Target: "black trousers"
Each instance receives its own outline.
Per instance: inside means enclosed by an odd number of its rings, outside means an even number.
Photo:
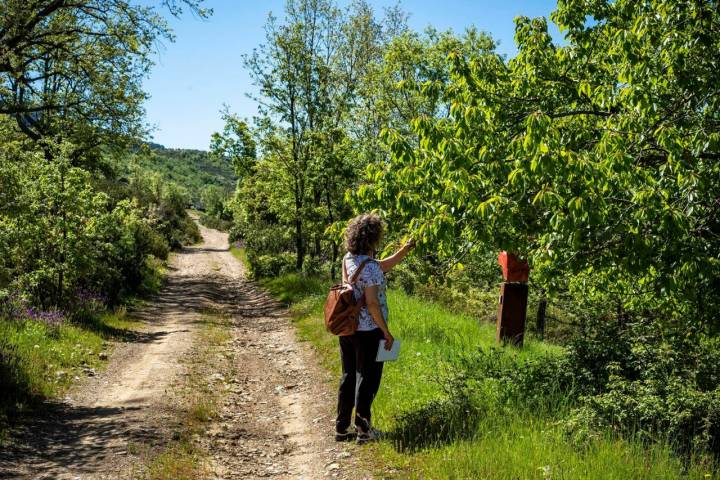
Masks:
[[[342,366],[342,374],[338,396],[336,431],[343,432],[350,426],[353,408],[355,408],[355,424],[358,429],[365,431],[369,430],[371,417],[371,406],[380,385],[382,374],[383,362],[376,362],[376,358],[380,340],[384,337],[380,328],[370,331],[360,331],[350,336],[343,336],[339,337]]]

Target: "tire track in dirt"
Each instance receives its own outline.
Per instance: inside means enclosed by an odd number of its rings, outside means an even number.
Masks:
[[[0,478],[95,479],[133,478],[141,461],[132,446],[142,444],[161,450],[169,441],[180,414],[169,398],[186,374],[181,358],[192,354],[197,331],[208,311],[222,312],[230,318],[230,341],[223,349],[232,369],[223,372],[209,367],[207,379],[221,379],[216,386],[221,390],[219,415],[195,441],[209,453],[211,478],[225,479],[282,478],[369,478],[361,469],[354,446],[336,444],[332,438],[334,395],[325,382],[326,376],[310,348],[297,340],[285,310],[247,279],[242,265],[230,254],[226,234],[200,226],[204,241],[172,256],[167,283],[156,298],[131,315],[144,321],[145,328],[128,342],[117,344],[106,372],[88,379],[63,401],[49,405],[44,415],[21,420],[13,436],[13,445],[0,451]]]
[[[325,372],[321,371],[318,360],[308,345],[297,340],[286,310],[252,282],[247,280],[243,266],[228,251],[218,253],[224,266],[220,271],[226,298],[224,312],[233,319],[232,338],[224,353],[231,355],[233,371],[224,375],[230,380],[223,386],[228,392],[223,398],[219,419],[210,426],[208,433],[200,442],[212,453],[214,478],[276,478],[299,479],[334,478],[370,478],[362,472],[353,446],[337,444],[332,437],[334,422],[332,414],[335,404],[335,393],[328,390]],[[223,235],[222,243],[227,241]]]

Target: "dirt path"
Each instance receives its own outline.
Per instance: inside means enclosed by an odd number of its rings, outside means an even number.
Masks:
[[[137,445],[147,445],[157,450],[168,443],[180,415],[170,398],[187,374],[183,357],[193,354],[200,337],[197,333],[209,311],[230,317],[229,340],[220,353],[231,366],[231,374],[208,364],[207,381],[221,390],[218,418],[208,424],[205,432],[194,439],[209,457],[208,477],[227,479],[278,478],[363,478],[356,463],[354,446],[336,444],[331,437],[334,394],[323,380],[325,376],[308,346],[297,341],[285,311],[245,278],[243,267],[229,252],[226,234],[202,227],[203,243],[183,250],[172,257],[167,285],[156,299],[132,315],[141,319],[146,327],[129,342],[117,344],[105,373],[89,379],[61,402],[48,407],[47,415],[22,421],[14,445],[0,453],[0,478],[94,479],[133,478],[140,472]]]

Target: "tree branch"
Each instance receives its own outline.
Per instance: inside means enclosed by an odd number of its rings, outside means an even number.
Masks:
[[[584,110],[576,110],[572,111],[551,113],[546,114],[551,118],[560,118],[569,116],[582,115],[591,115],[603,117],[608,117],[613,115],[618,112],[614,111]]]

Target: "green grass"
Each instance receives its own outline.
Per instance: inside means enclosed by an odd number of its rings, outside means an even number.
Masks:
[[[77,379],[85,375],[90,369],[97,370],[104,366],[107,356],[108,340],[134,327],[138,324],[127,317],[124,308],[116,311],[103,313],[93,318],[91,323],[83,325],[65,323],[57,327],[51,327],[44,323],[29,320],[25,321],[0,321],[0,353],[3,357],[0,382],[7,387],[0,403],[0,416],[10,411],[23,408],[41,400],[61,397]]]
[[[649,479],[707,478],[712,475],[699,465],[692,465],[685,476],[682,461],[673,456],[667,447],[660,445],[644,448],[640,442],[626,441],[608,436],[580,446],[568,441],[560,429],[547,419],[524,415],[516,417],[504,416],[482,420],[471,440],[459,440],[447,445],[427,449],[413,455],[399,453],[388,444],[375,445],[373,454],[378,455],[397,468],[405,468],[400,478],[437,478],[460,479],[472,478],[505,479],[604,479],[608,480]]]
[[[244,248],[240,248],[236,246],[232,245],[230,249],[231,254],[238,260],[248,269],[250,264],[248,259],[247,254]]]
[[[166,272],[166,265],[164,261],[151,256],[146,259],[146,267],[142,282],[139,288],[140,292],[145,295],[155,294],[159,292],[162,287]]]
[[[189,431],[188,434],[201,433],[207,424],[218,416],[219,402],[222,396],[222,390],[217,389],[207,381],[208,371],[215,370],[226,370],[231,368],[230,362],[224,355],[220,361],[219,349],[231,339],[229,319],[218,313],[206,313],[203,318],[203,327],[198,334],[198,338],[195,354],[188,366],[189,375],[182,395],[185,414],[185,418],[183,423]]]
[[[607,435],[592,438],[581,445],[571,440],[558,422],[568,410],[561,405],[555,412],[535,412],[511,405],[499,405],[490,400],[474,399],[486,409],[479,418],[467,422],[468,427],[443,441],[421,446],[410,453],[401,450],[391,441],[382,442],[366,449],[367,456],[378,466],[378,475],[399,478],[443,478],[454,479],[477,478],[508,479],[644,479],[709,478],[711,469],[700,462],[692,462],[686,466],[672,454],[666,445],[645,446],[638,442]],[[392,289],[388,296],[390,313],[389,324],[394,335],[403,342],[399,361],[386,364],[381,389],[373,407],[375,425],[382,430],[393,432],[402,416],[414,415],[421,420],[443,425],[453,421],[443,409],[428,410],[427,406],[444,398],[441,379],[443,372],[453,368],[452,357],[494,346],[494,326],[462,314],[453,313],[439,305]],[[316,347],[334,385],[339,370],[337,339],[324,331],[322,309],[328,283],[294,274],[260,281],[275,297],[291,304],[291,312],[300,337]],[[562,355],[562,348],[529,338],[522,349],[506,348],[504,354],[527,358],[548,354]]]
[[[308,277],[298,274],[288,274],[280,277],[268,279],[261,279],[259,282],[262,286],[269,290],[272,295],[282,302],[292,305],[296,304],[307,299],[317,303],[324,300],[330,285],[328,281],[323,281],[317,278]]]
[[[153,455],[142,472],[133,473],[132,477],[139,480],[194,480],[202,478],[208,478],[209,473],[205,453],[199,451],[189,440],[183,440],[174,442],[157,455]]]

